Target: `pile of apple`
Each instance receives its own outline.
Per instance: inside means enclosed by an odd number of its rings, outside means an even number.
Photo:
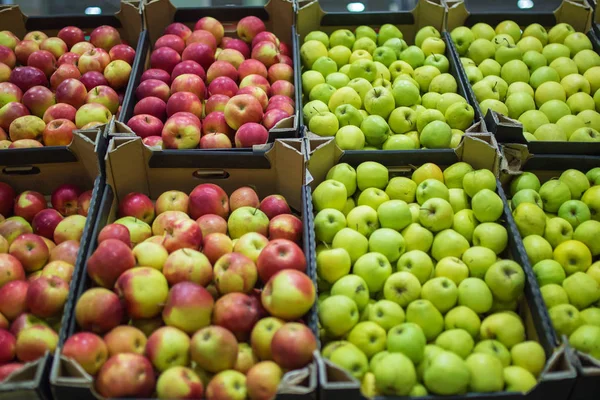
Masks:
[[[517,23],[506,20],[497,25],[495,29],[484,23],[477,23],[472,28],[458,27],[451,32],[451,36],[461,58],[463,66],[474,93],[484,115],[491,109],[521,122],[526,140],[586,142],[600,142],[600,56],[592,50],[592,43],[584,33],[576,32],[573,27],[565,23],[557,24],[548,31],[539,24],[531,24],[522,31]]]
[[[71,142],[73,129],[91,127],[108,122],[114,113],[118,112],[124,90],[128,82],[136,50],[122,42],[119,32],[111,26],[101,26],[90,32],[90,40],[86,42],[84,32],[77,27],[69,26],[60,30],[55,38],[38,31],[28,32],[22,41],[9,31],[0,31],[0,149],[67,145]]]
[[[129,193],[119,204],[119,219],[103,228],[99,235],[97,248],[87,262],[87,273],[96,286],[85,291],[78,300],[75,309],[76,322],[83,332],[74,334],[65,343],[62,354],[77,361],[84,370],[95,377],[95,388],[103,397],[155,397],[172,399],[185,398],[232,399],[268,399],[276,394],[283,372],[304,367],[312,361],[317,344],[313,332],[298,320],[313,307],[316,289],[306,273],[306,258],[297,243],[302,239],[302,221],[294,216],[283,196],[271,195],[261,201],[251,187],[240,187],[229,196],[218,185],[200,184],[188,195],[179,191],[168,191],[159,196],[155,204],[143,193]]]
[[[17,195],[10,185],[0,182],[0,384],[13,372],[20,369],[24,363],[34,361],[43,356],[46,351],[52,353],[58,344],[63,308],[67,299],[91,198],[91,191],[83,192],[74,185],[64,184],[55,189],[50,198],[51,208],[43,195],[34,191],[25,191]]]
[[[468,392],[527,391],[534,387],[546,361],[544,349],[536,341],[527,341],[524,322],[517,313],[525,284],[525,275],[521,266],[514,261],[500,258],[507,246],[507,229],[500,223],[503,213],[503,202],[496,192],[496,179],[490,170],[474,170],[468,163],[458,162],[443,170],[430,162],[415,170],[412,177],[389,177],[388,168],[376,162],[364,162],[355,169],[347,164],[339,164],[330,169],[325,180],[313,191],[316,241],[322,243],[317,249],[317,270],[320,293],[318,311],[325,357],[345,369],[362,383],[363,393],[368,397],[379,395],[459,395]]]
[[[393,24],[385,24],[376,32],[368,26],[358,26],[354,33],[346,29],[335,30],[330,36],[321,31],[309,32],[300,50],[303,66],[302,83],[305,101],[303,109],[304,120],[311,132],[320,136],[334,136],[339,147],[344,150],[402,150],[424,148],[438,149],[456,147],[460,141],[465,129],[471,125],[474,117],[474,110],[461,95],[457,95],[457,82],[449,72],[449,61],[445,56],[446,46],[438,31],[430,26],[424,27],[416,34],[415,45],[410,46],[404,41],[402,32]]]
[[[272,33],[267,31],[264,23],[258,17],[250,16],[241,19],[237,24],[237,38],[225,37],[222,23],[211,17],[204,17],[197,21],[193,30],[181,23],[173,23],[166,28],[163,36],[157,39],[150,57],[150,69],[144,72],[136,92],[138,102],[134,109],[134,116],[128,122],[128,126],[150,146],[169,149],[176,149],[249,147],[267,143],[268,131],[280,121],[294,114],[293,64],[288,46]]]
[[[600,263],[598,259],[600,252],[600,168],[595,168],[585,173],[575,169],[565,170],[560,177],[541,184],[537,176],[530,172],[525,172],[511,182],[510,187],[513,215],[538,282],[555,329],[559,335],[567,335],[572,346],[576,349],[589,354],[600,360]]]

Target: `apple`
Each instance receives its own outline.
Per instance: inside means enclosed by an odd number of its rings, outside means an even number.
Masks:
[[[24,92],[34,86],[48,86],[48,80],[44,72],[39,69],[35,67],[29,66],[23,66],[21,67],[16,67],[11,73],[9,81],[17,86]]]
[[[85,371],[91,375],[96,375],[108,358],[108,350],[107,346],[101,337],[92,333],[84,332],[80,332],[74,334],[65,341],[62,350],[62,355],[76,361]]]
[[[214,307],[212,320],[214,325],[220,326],[227,329],[236,336],[238,340],[242,341],[248,338],[254,326],[259,319],[259,313],[258,304],[256,300],[242,293],[228,293],[217,300]]]
[[[46,201],[43,195],[37,192],[33,191],[25,191],[16,196],[14,203],[14,210],[15,216],[23,218],[28,221],[32,221],[35,216],[38,213],[46,207]],[[12,233],[7,231],[6,233]]]
[[[216,111],[223,112],[225,106],[230,98],[231,97],[222,94],[218,94],[209,97],[205,104],[205,112],[206,116],[207,116]]]
[[[0,282],[0,287],[9,282],[17,280],[25,280],[25,272],[21,263],[18,259],[13,256],[9,254],[4,253],[0,253],[0,268],[2,279]]]
[[[178,282],[171,289],[162,313],[163,318],[168,326],[173,326],[190,334],[210,324],[210,316],[215,302],[209,292],[200,285],[190,282]]]
[[[170,85],[172,79],[172,75],[165,71],[161,69],[155,68],[146,69],[142,74],[140,78],[140,83],[146,80],[153,79],[158,80]],[[184,64],[180,62],[176,67],[182,64]],[[105,79],[103,75],[102,74],[102,78]],[[174,70],[173,72],[175,72],[175,68]]]
[[[144,397],[149,396],[153,393],[155,385],[155,375],[150,362],[147,358],[141,355],[130,353],[122,353],[110,357],[101,367],[96,378],[95,387],[99,394],[105,397],[121,397],[140,396]]]
[[[187,45],[181,56],[181,60],[185,61],[190,60],[194,61],[201,65],[206,71],[215,60],[213,49],[209,45],[202,43],[195,42]],[[174,50],[172,51],[179,56]],[[162,50],[158,49],[154,51]],[[169,50],[173,49],[168,48]]]
[[[59,103],[51,106],[46,110],[43,116],[43,121],[47,124],[56,119],[66,119],[75,122],[76,109],[72,106],[68,104],[63,103]]]
[[[31,233],[26,233],[17,237],[10,245],[9,250],[9,254],[16,258],[27,272],[34,272],[41,269],[47,263],[49,256],[49,251],[48,247],[42,239],[42,237]]]
[[[10,102],[0,108],[0,126],[5,132],[10,130],[9,128],[13,121],[20,117],[29,115],[29,111],[23,104],[15,102]]]
[[[266,310],[274,316],[287,320],[293,320],[298,318],[305,314],[311,307],[315,299],[315,289],[310,279],[304,274],[296,270],[282,270],[271,277],[267,283],[262,293],[262,303]]]
[[[22,65],[27,65],[27,61],[29,56],[34,52],[39,50],[39,44],[32,40],[24,40],[17,43],[14,49],[14,55],[16,56],[16,60]],[[14,68],[14,63],[11,68]]]
[[[0,289],[0,299],[2,300],[2,304],[0,304],[0,313],[8,319],[10,320],[14,320],[21,314],[27,311],[27,304],[26,300],[29,284],[28,282],[20,280],[14,280],[4,284]]]
[[[165,29],[164,34],[173,34],[178,36],[185,40],[186,39],[191,35],[191,29],[184,24],[182,23],[175,22],[168,25]]]
[[[61,313],[67,300],[69,289],[69,284],[60,278],[55,276],[41,276],[30,283],[27,293],[27,307],[32,314],[43,318],[47,318]]]
[[[228,125],[234,129],[239,129],[244,124],[250,122],[260,123],[263,117],[262,108],[259,101],[251,95],[245,94],[233,96],[227,103],[224,110],[225,117]]]
[[[207,371],[212,372],[218,372],[233,368],[237,359],[238,347],[238,343],[235,337],[231,332],[224,328],[219,326],[209,326],[198,331],[192,336],[191,343],[191,358],[198,366]]]
[[[77,302],[75,309],[75,317],[78,325],[83,329],[101,334],[111,330],[122,322],[125,310],[118,297],[115,293],[107,289],[101,288],[92,288],[83,293]]]

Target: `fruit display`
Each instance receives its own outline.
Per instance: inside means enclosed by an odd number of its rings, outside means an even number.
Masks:
[[[545,181],[532,172],[524,172],[510,182],[511,205],[514,219],[537,280],[555,330],[559,336],[566,335],[572,347],[595,358],[600,360],[600,263],[598,259],[600,248],[600,166],[587,171],[568,169],[561,173],[559,177]]]
[[[529,335],[521,315],[526,277],[522,266],[513,260],[517,249],[507,248],[509,231],[505,227],[504,201],[497,192],[496,179],[490,170],[475,170],[466,162],[458,162],[444,169],[433,163],[423,164],[408,177],[401,176],[391,177],[387,167],[377,162],[367,161],[354,168],[346,163],[335,164],[312,193],[317,251],[316,262],[319,288],[318,311],[323,356],[344,369],[362,383],[361,390],[365,396],[391,396],[460,395],[469,392],[526,392],[535,387],[546,362],[546,353],[543,347]]]
[[[72,141],[72,130],[89,128],[108,122],[119,110],[130,75],[136,52],[132,47],[124,42],[118,30],[111,26],[104,25],[87,32],[75,26],[67,26],[58,31],[56,36],[49,36],[41,31],[30,31],[21,39],[9,31],[0,31],[0,149],[51,146],[66,146]]]
[[[38,360],[48,352],[53,353],[58,344],[63,310],[68,298],[71,281],[76,275],[75,266],[93,191],[85,191],[72,184],[59,185],[48,197],[34,190],[27,190],[19,193],[9,184],[0,181],[0,385],[8,376],[22,368],[26,363]]]
[[[246,16],[236,23],[236,37],[225,36],[224,24],[212,17],[203,17],[192,25],[193,29],[180,22],[171,23],[155,42],[147,64],[149,68],[142,74],[134,95],[137,101],[127,124],[147,145],[167,149],[190,149],[245,148],[267,143],[270,130],[295,114],[294,74],[290,46],[284,39],[266,30],[265,22],[254,16]]]
[[[600,57],[593,49],[592,43],[585,33],[578,32],[568,23],[560,23],[547,30],[540,24],[534,23],[522,29],[515,21],[506,20],[493,27],[484,23],[478,23],[470,27],[458,27],[452,30],[451,36],[462,63],[465,73],[483,115],[490,109],[519,121],[523,126],[524,137],[528,141],[600,142]]]
[[[301,247],[303,224],[293,213],[282,195],[269,195],[261,200],[251,187],[241,187],[228,195],[221,187],[211,183],[202,183],[188,193],[176,190],[165,191],[153,201],[143,193],[129,193],[113,205],[117,219],[105,225],[99,232],[95,249],[86,263],[87,278],[74,308],[73,330],[62,348],[62,355],[78,363],[94,380],[95,390],[104,398],[153,397],[163,399],[192,398],[223,399],[265,399],[274,396],[285,372],[302,368],[312,362],[317,343],[314,333],[302,320],[316,300],[316,288],[307,273],[307,260]]]
[[[334,136],[339,147],[344,150],[377,150],[445,149],[456,147],[467,128],[473,124],[474,110],[460,92],[454,62],[447,57],[446,40],[432,25],[424,27],[418,31],[413,45],[409,46],[403,38],[403,33],[393,24],[384,24],[377,31],[367,26],[359,26],[353,32],[347,29],[337,29],[329,35],[322,31],[313,31],[307,34],[300,48],[303,69],[301,81],[304,98],[303,115],[305,124],[312,133],[321,136]]]

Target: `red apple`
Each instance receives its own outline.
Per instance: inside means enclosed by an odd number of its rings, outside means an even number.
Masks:
[[[271,42],[277,46],[279,46],[280,41],[279,40],[276,35],[271,32],[267,31],[264,31],[260,32],[253,38],[251,46],[253,48],[257,46],[260,42],[266,41]]]
[[[65,42],[70,49],[74,45],[79,42],[83,42],[85,39],[85,35],[83,31],[77,27],[73,26],[68,26],[63,28],[58,32],[57,36]]]
[[[27,233],[32,233],[32,229],[28,221],[21,217],[17,216],[13,216],[8,218],[0,223],[0,236],[4,237],[9,245],[18,237],[22,234]]]
[[[8,331],[4,329],[0,329],[0,364],[4,364],[10,362],[15,358],[16,352],[16,338]]]
[[[259,318],[259,316],[256,302],[250,297],[242,293],[230,293],[224,295],[215,302],[213,313],[213,324],[224,327],[234,334],[239,341],[244,341],[248,339],[253,328]]]
[[[237,69],[243,63],[245,59],[243,54],[239,51],[235,49],[230,49],[226,48],[219,52],[216,58],[218,60],[227,62],[234,66]]]
[[[90,277],[100,286],[112,288],[121,274],[135,266],[135,259],[131,250],[123,241],[116,239],[106,239],[99,243],[97,248],[87,262],[87,270]]]
[[[123,326],[118,326],[114,328],[104,336],[104,341],[108,350],[108,354],[111,356],[122,353],[131,353],[143,355],[144,354],[147,341],[146,335],[142,331],[137,328],[132,326],[125,325]]]
[[[164,147],[168,149],[192,149],[197,147],[200,141],[201,133],[200,126],[196,125],[193,119],[186,116],[178,116],[172,115],[166,122],[162,131],[161,135]],[[192,93],[187,93],[191,96],[195,96]],[[187,92],[180,92],[179,95]]]
[[[62,65],[68,64],[70,65],[77,66],[77,65],[80,55],[72,52],[68,52],[59,57],[57,61],[56,66],[58,67]]]
[[[23,67],[18,67],[13,70],[10,76],[10,82],[16,85],[24,92],[30,88],[34,86],[48,86],[48,80],[45,74],[40,69],[30,66],[21,66]]]
[[[45,321],[29,313],[21,314],[14,320],[10,326],[10,331],[16,338],[22,330],[38,325],[44,326],[48,326]]]
[[[0,215],[3,215],[5,217],[9,217],[13,213],[14,200],[16,196],[16,191],[8,184],[0,181]]]
[[[265,24],[258,18],[254,16],[249,16],[241,19],[237,24],[237,28],[236,28],[238,36],[247,43],[251,43],[255,36],[259,33],[266,30]]]
[[[45,128],[43,132],[43,141],[46,146],[66,146],[70,144],[72,140],[73,136],[73,130],[76,130],[77,128],[73,122],[69,120],[65,119],[58,119],[48,123]]]
[[[149,136],[142,139],[143,144],[153,149],[159,150],[163,149],[163,140],[161,136]]]
[[[257,261],[257,268],[259,276],[263,282],[268,282],[271,277],[281,270],[290,269],[296,270],[302,272],[306,272],[306,258],[301,248],[295,243],[286,239],[276,239],[270,241],[268,245],[263,249]]]
[[[51,251],[49,260],[50,262],[60,260],[64,261],[75,266],[79,249],[79,242],[73,240],[69,240],[59,244],[53,249]]]
[[[181,61],[181,57],[179,53],[175,50],[169,47],[161,47],[156,49],[151,53],[150,60],[151,67],[161,69],[169,73],[171,73],[176,65]]]
[[[268,112],[275,109],[278,110],[282,111],[288,115],[286,116],[291,116],[294,114],[295,110],[294,106],[290,104],[281,100],[277,100],[275,101],[270,101],[268,106],[267,107],[266,112]]]
[[[185,47],[186,43],[182,38],[176,35],[172,34],[168,34],[160,37],[157,40],[154,47],[155,49],[163,47],[169,47],[176,51],[180,54],[182,53]]]
[[[236,147],[251,147],[255,145],[259,145],[266,144],[268,140],[269,134],[265,127],[257,123],[249,122],[242,125],[238,130],[235,135],[235,141]]]
[[[230,207],[232,211],[241,207],[247,206],[249,207],[258,208],[260,201],[257,194],[252,187],[245,187],[239,188],[233,192],[230,196]]]
[[[239,87],[242,88],[248,86],[257,86],[264,90],[268,94],[270,94],[270,85],[267,80],[267,79],[261,76],[256,74],[252,74],[245,77],[241,80]]]
[[[163,266],[163,273],[169,284],[172,286],[180,282],[192,282],[202,286],[208,285],[212,280],[213,276],[212,265],[206,256],[197,250],[189,249],[181,249],[173,252],[169,255]]]
[[[185,44],[188,46],[193,43],[202,43],[208,45],[213,51],[216,51],[217,43],[215,38],[212,33],[205,30],[194,30],[190,36],[186,40]]]
[[[233,39],[227,41],[227,43],[222,47],[225,49],[230,49],[238,51],[243,56],[245,60],[246,59],[250,57],[250,47],[243,40],[232,38]]]
[[[204,80],[206,79],[206,75],[205,70],[200,64],[195,61],[191,60],[185,60],[176,65],[173,70],[170,77],[172,81],[178,76],[184,74],[194,74],[200,76]]]
[[[9,325],[10,327],[10,322],[4,316],[0,314],[0,329],[8,329]],[[0,380],[1,382],[1,378]]]
[[[254,46],[252,50],[251,57],[259,61],[264,64],[267,68],[277,63],[278,59],[279,50],[278,45],[270,41],[263,41]]]
[[[234,133],[233,129],[230,128],[226,122],[224,113],[219,111],[215,111],[207,114],[203,121],[202,130],[203,135],[207,135],[211,133],[222,133],[228,136],[228,137],[232,137]]]
[[[198,127],[199,128],[201,128],[201,120],[195,115],[189,112],[178,112],[174,114],[169,118],[178,117],[185,117],[190,119],[192,123]]]
[[[135,57],[135,50],[130,46],[126,44],[119,44],[112,47],[109,51],[109,55],[112,60],[121,60],[126,62],[130,65],[134,65],[133,64]]]
[[[166,250],[170,253],[183,248],[187,248],[197,250],[202,244],[202,234],[200,228],[193,219],[181,219],[180,220],[170,221],[165,228],[165,232],[163,244]]]
[[[80,328],[100,334],[104,333],[119,325],[122,321],[125,313],[123,306],[118,296],[113,292],[104,288],[91,288],[84,292],[78,300],[75,307],[75,318]]]
[[[209,97],[205,104],[205,114],[208,115],[216,111],[224,111],[226,105],[230,98],[231,97],[222,94],[218,94]]]
[[[216,78],[221,76],[225,76],[231,78],[235,83],[238,79],[238,73],[236,69],[233,65],[228,62],[224,61],[215,61],[209,68],[207,72],[207,82],[210,83]]]
[[[269,104],[274,103],[283,102],[292,106],[292,108],[295,104],[294,100],[291,98],[287,96],[279,95],[274,95],[269,98]]]
[[[260,204],[259,209],[265,213],[269,219],[271,219],[278,215],[283,214],[290,214],[291,212],[286,200],[283,196],[279,195],[270,195],[263,199]]]
[[[243,375],[236,371],[224,371],[234,367],[237,359],[238,351],[238,343],[234,335],[229,331],[222,327],[213,325],[200,330],[193,335],[191,342],[191,358],[200,369],[210,372],[220,372],[218,371],[233,372],[240,374],[243,379]],[[207,394],[207,399],[228,398],[230,397],[212,397],[210,394],[210,386],[214,381],[214,377],[209,386]]]
[[[174,285],[171,289],[164,309],[162,315],[166,325],[175,327],[189,334],[191,334],[204,327],[210,325],[211,321],[211,316],[214,304],[214,300],[208,291],[203,287],[197,284],[190,282],[181,282]]]
[[[21,263],[18,259],[11,255],[10,254],[0,253],[0,288],[4,285],[9,282],[19,280],[25,280],[25,272]]]
[[[130,118],[127,124],[136,134],[138,136],[145,138],[155,136],[160,136],[163,129],[163,124],[160,119],[155,116],[147,114],[140,114],[134,116]],[[143,100],[152,98],[156,97],[149,97]],[[161,102],[163,100],[157,99]]]
[[[269,224],[269,234],[271,239],[286,239],[298,243],[300,242],[302,238],[303,228],[302,221],[294,215],[288,214],[281,214],[274,217]]]
[[[42,357],[48,352],[53,354],[58,344],[59,338],[58,334],[50,327],[42,325],[36,325],[29,328],[22,330],[17,337],[17,346],[16,348],[17,358],[21,361],[27,362],[34,361]]]
[[[263,361],[256,364],[248,370],[246,374],[247,380],[247,391],[250,398],[258,400],[269,399],[276,397],[279,385],[283,375],[283,371],[281,369],[275,362],[269,361]]]
[[[136,96],[138,100],[140,100],[146,97],[151,97],[149,96],[157,97],[166,102],[167,102],[170,96],[170,90],[169,85],[162,81],[155,79],[148,79],[140,83],[136,89]]]
[[[149,267],[136,267],[123,272],[119,277],[115,285],[115,291],[123,303],[130,318],[141,319],[153,318],[160,314],[168,295],[168,283],[165,277],[159,270]],[[148,288],[152,287],[152,292],[150,296],[143,288]]]
[[[158,215],[152,224],[152,235],[159,236],[163,237],[168,226],[170,226],[173,222],[184,219],[191,219],[185,212],[179,211],[165,211]],[[162,239],[160,243],[162,244]]]
[[[84,74],[90,71],[103,72],[106,67],[111,61],[108,52],[101,48],[94,48],[80,55],[78,62],[78,66],[81,73]]]
[[[40,70],[44,73],[46,77],[50,77],[56,68],[56,59],[53,54],[46,50],[37,50],[28,57],[27,64],[30,67],[34,67]]]
[[[94,29],[90,35],[90,42],[96,47],[101,48],[108,52],[112,47],[117,45],[121,43],[121,38],[118,30],[111,26],[104,25]]]
[[[78,79],[82,76],[79,70],[75,65],[69,64],[61,64],[55,71],[50,78],[50,84],[53,89],[55,89],[64,81],[69,78]]]
[[[95,383],[95,387],[99,394],[105,398],[150,397],[154,391],[156,379],[151,363],[147,358],[141,355],[130,353],[121,353],[111,357],[103,364],[98,373]]]
[[[273,83],[270,89],[271,90],[270,94],[273,95],[281,95],[286,96],[292,98],[294,95],[294,85],[291,83],[287,81],[283,80],[278,80]]]
[[[60,278],[55,276],[42,276],[31,282],[29,286],[26,299],[28,308],[31,313],[39,317],[46,318],[60,314],[63,310],[65,304],[69,293],[69,284]]]
[[[25,219],[29,222],[31,222],[36,214],[42,210],[46,208],[46,201],[43,195],[40,193],[32,191],[24,191],[16,197],[14,205],[14,214],[21,217]]]
[[[232,252],[225,254],[214,263],[214,282],[220,294],[236,292],[249,293],[253,289],[257,279],[257,270],[253,261],[241,253]]]
[[[185,92],[181,92],[173,93],[169,99],[167,103],[167,114],[169,117],[178,112],[189,112],[195,115],[199,118],[202,116],[202,103],[198,96],[193,93],[183,91]]]
[[[84,192],[78,197],[78,214],[87,217],[89,212],[89,208],[90,208],[93,191],[89,190]]]
[[[9,320],[13,320],[23,313],[27,311],[27,305],[26,300],[29,283],[21,280],[15,280],[7,283],[0,287],[0,313]]]
[[[8,82],[0,82],[0,106],[3,106],[11,102],[20,102],[22,98],[23,94],[20,88],[16,85],[12,83]]]
[[[40,45],[40,49],[48,51],[57,59],[67,52],[68,50],[67,44],[61,39],[57,37],[51,37],[44,40]]]
[[[291,58],[290,59],[291,54],[291,50],[289,45],[283,42],[280,42],[279,45],[280,56],[280,60],[282,59],[281,56],[285,57],[285,61],[285,63],[293,67],[293,64]],[[284,61],[280,61],[280,62],[284,62]]]
[[[113,88],[108,86],[100,85],[92,89],[87,93],[86,100],[86,104],[95,103],[104,105],[112,114],[116,114],[119,108],[120,103],[118,94]]]
[[[251,95],[244,94],[233,96],[228,102],[224,111],[225,117],[228,125],[234,129],[239,129],[244,124],[250,122],[261,122],[263,116],[262,107],[259,101]]]
[[[234,80],[226,76],[218,76],[209,84],[208,88],[209,96],[212,96],[218,94],[227,95],[225,96],[231,97],[235,96],[238,90],[238,87]]]
[[[51,196],[51,200],[52,206],[64,216],[74,215],[77,214],[78,206],[78,198],[81,193],[81,189],[74,185],[70,184],[63,184],[54,190]]]
[[[81,41],[77,43],[76,43],[70,48],[70,52],[76,53],[80,56],[86,52],[94,49],[96,47],[89,42],[85,41]]]
[[[297,270],[291,269],[284,269],[272,276],[265,286],[262,293],[261,298],[263,307],[273,316],[289,321],[297,320],[310,310],[315,300],[315,288],[311,279],[305,274]]]
[[[161,69],[156,68],[152,68],[143,72],[141,78],[140,77],[140,82],[142,82],[146,80],[151,79],[159,80],[164,82],[168,85],[170,85],[171,81],[171,75],[167,72]]]
[[[54,231],[59,222],[63,221],[63,216],[56,210],[52,208],[48,208],[40,211],[35,215],[32,221],[32,226],[34,233],[49,239],[53,238]]]
[[[23,104],[16,102],[10,102],[0,108],[0,126],[5,132],[8,131],[11,124],[14,120],[20,117],[29,115],[29,111]]]
[[[257,60],[252,59],[248,59],[243,62],[238,68],[239,78],[240,80],[250,75],[258,75],[264,77],[262,78],[267,78],[268,74],[268,71],[264,64]]]
[[[267,130],[270,130],[276,126],[280,121],[285,119],[291,116],[286,112],[280,109],[272,109],[264,113],[263,124]]]
[[[56,101],[59,103],[64,103],[69,104],[76,108],[78,108],[85,104],[87,94],[87,90],[85,86],[79,80],[70,78],[59,84],[56,90]]]
[[[76,361],[85,371],[91,375],[95,375],[106,361],[108,357],[108,349],[105,343],[101,337],[95,334],[87,332],[79,332],[68,338],[65,343],[62,350],[62,355]]]
[[[312,331],[304,324],[294,322],[290,322],[283,326],[274,334],[271,345],[273,360],[283,368],[291,370],[303,368],[313,360],[313,352],[317,350],[317,341]]]
[[[15,54],[12,49],[6,46],[4,46],[0,45],[0,62],[10,67],[10,68],[14,68],[16,63],[16,58]]]
[[[121,241],[129,247],[131,247],[131,243],[129,230],[125,226],[118,224],[113,223],[105,226],[100,232],[98,238],[98,243],[102,242],[109,239],[115,239]]]
[[[202,233],[203,237],[207,236],[212,233],[220,233],[227,234],[227,221],[222,217],[218,215],[214,214],[205,214],[198,218],[196,222],[200,226]]]
[[[210,46],[203,43],[192,43],[186,47],[182,54],[182,60],[191,60],[195,61],[202,66],[205,70],[209,68],[211,64],[215,61],[214,54],[214,50]]]
[[[145,348],[146,356],[158,371],[163,372],[185,365],[189,363],[189,356],[190,338],[186,333],[174,327],[168,326],[159,328],[150,335]]]
[[[218,149],[225,148],[229,149],[233,147],[230,138],[226,134],[220,133],[209,133],[209,134],[202,136],[200,140],[199,148],[204,149]]]
[[[191,35],[191,29],[184,24],[183,23],[175,22],[176,23],[172,23],[165,28],[164,34],[173,34],[178,36],[185,40]]]
[[[17,61],[22,65],[27,65],[27,61],[29,56],[34,52],[39,50],[39,44],[32,40],[24,40],[19,42],[16,46],[14,50],[16,57]],[[13,66],[10,68],[14,68],[14,64]]]
[[[192,74],[182,74],[173,79],[170,89],[172,94],[179,92],[189,92],[195,94],[200,100],[204,100],[206,91],[206,88],[203,80],[198,75]]]
[[[268,78],[270,83],[272,84],[276,81],[281,80],[287,81],[293,83],[294,76],[294,72],[292,67],[286,64],[282,63],[275,63],[269,67],[268,72]]]
[[[221,187],[213,184],[200,184],[194,188],[189,197],[189,214],[192,219],[197,219],[206,214],[215,214],[225,219],[229,213],[229,200],[227,195]]]
[[[155,216],[154,205],[147,195],[133,192],[126,195],[119,203],[119,216],[121,217],[132,216],[149,224],[154,220]]]
[[[80,79],[81,83],[83,83],[87,90],[91,90],[95,87],[102,85],[108,85],[108,82],[104,76],[102,72],[94,71],[88,71],[83,74]]]
[[[268,105],[268,97],[266,92],[262,88],[255,86],[246,86],[238,90],[237,94],[249,94],[256,98],[260,103],[264,112]]]
[[[215,38],[218,45],[224,36],[224,28],[220,21],[212,17],[203,17],[197,21],[194,27],[194,30],[204,30],[209,31]]]
[[[216,263],[219,258],[224,255],[233,251],[233,243],[231,239],[226,235],[221,233],[213,233],[203,238],[203,245],[202,252],[208,259],[212,264]]]

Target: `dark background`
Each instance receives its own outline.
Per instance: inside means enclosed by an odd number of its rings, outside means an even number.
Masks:
[[[26,15],[51,15],[92,13],[111,14],[119,9],[119,0],[0,0],[0,4],[18,4]],[[477,12],[488,10],[508,12],[518,11],[536,13],[556,9],[562,0],[466,0],[467,6],[470,10]],[[414,7],[416,0],[321,0],[322,7],[327,11],[348,12],[350,8],[358,10],[364,8],[363,12],[374,11],[394,11],[409,10]],[[175,5],[181,7],[208,7],[213,5],[254,6],[266,4],[266,0],[171,0]]]

